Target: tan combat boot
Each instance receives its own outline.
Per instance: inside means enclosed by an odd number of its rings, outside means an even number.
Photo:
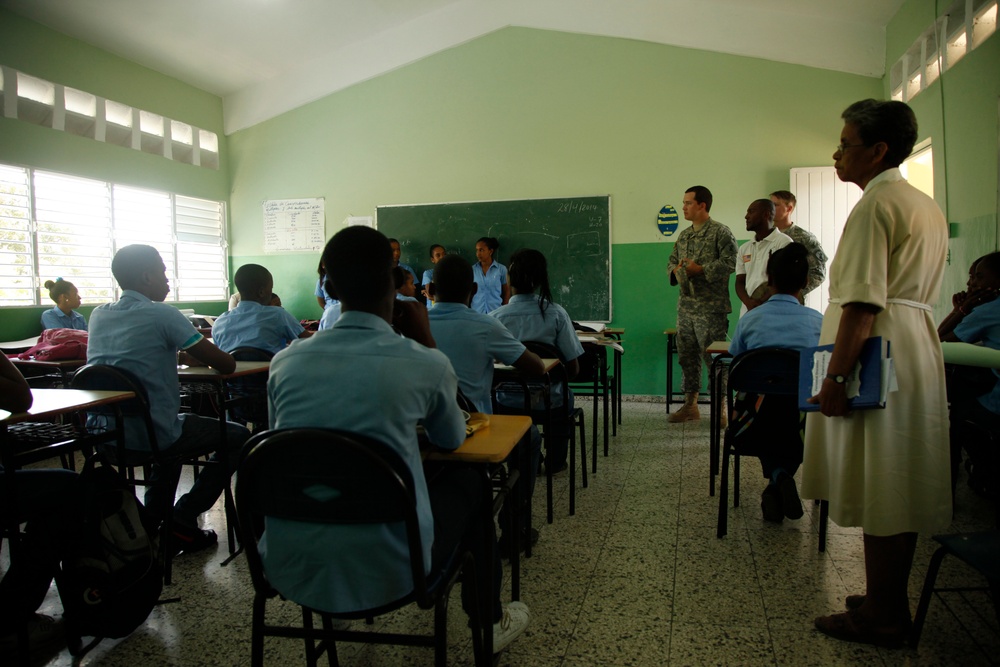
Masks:
[[[697,404],[698,396],[698,392],[689,392],[685,394],[685,403],[679,410],[668,417],[668,422],[671,423],[699,420],[700,416]]]

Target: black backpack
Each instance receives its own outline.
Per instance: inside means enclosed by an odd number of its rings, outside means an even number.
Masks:
[[[120,638],[128,635],[146,620],[162,591],[163,569],[156,539],[147,532],[145,508],[136,498],[133,488],[97,453],[87,460],[80,474],[83,495],[80,539],[65,559],[56,579],[63,606],[71,653],[82,656],[103,638]],[[95,638],[87,647],[80,647],[83,636]]]

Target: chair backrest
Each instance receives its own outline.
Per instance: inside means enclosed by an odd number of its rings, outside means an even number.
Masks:
[[[236,500],[240,526],[255,589],[262,594],[273,589],[265,576],[257,545],[264,528],[264,517],[333,525],[405,523],[415,594],[417,601],[427,600],[427,584],[413,478],[402,458],[390,447],[372,438],[333,429],[283,429],[263,432],[253,437],[246,446],[249,453],[238,469]]]
[[[236,361],[270,361],[275,354],[270,351],[254,347],[245,346],[234,349],[230,353]]]
[[[70,382],[70,388],[75,389],[115,391],[129,391],[135,393],[135,398],[115,404],[114,408],[100,408],[89,411],[94,414],[112,415],[117,408],[123,415],[141,419],[145,425],[152,452],[158,452],[155,430],[150,413],[150,404],[147,389],[137,375],[127,369],[105,364],[87,364],[76,371]]]
[[[726,437],[730,438],[743,455],[759,455],[760,448],[776,442],[800,442],[801,418],[798,406],[799,351],[791,349],[771,347],[750,350],[735,357],[730,365],[728,386],[731,391],[745,393],[742,402],[738,396],[734,406],[735,416],[727,428]]]

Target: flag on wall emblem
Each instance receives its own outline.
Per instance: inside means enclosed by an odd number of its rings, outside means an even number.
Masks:
[[[661,209],[658,215],[657,224],[660,231],[664,236],[669,237],[675,234],[678,227],[679,221],[678,213],[674,207],[670,205],[664,205]]]

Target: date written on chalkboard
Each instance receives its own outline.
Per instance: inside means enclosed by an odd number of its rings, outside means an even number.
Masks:
[[[557,213],[571,213],[591,211],[596,211],[600,210],[598,205],[572,201],[574,202],[565,202],[558,205]]]

